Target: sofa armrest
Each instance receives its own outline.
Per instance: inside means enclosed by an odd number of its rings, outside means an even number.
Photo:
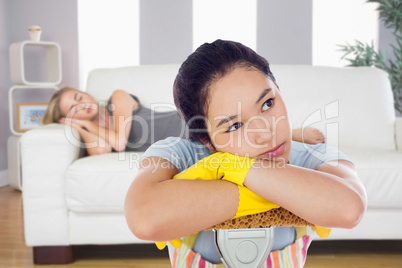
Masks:
[[[24,223],[26,245],[31,246],[60,245],[69,245],[69,237],[68,214],[65,197],[65,177],[66,171],[73,161],[79,158],[81,152],[79,136],[77,131],[64,125],[56,124],[50,124],[29,131],[23,134],[21,138],[21,155]]]
[[[396,117],[395,128],[395,139],[397,150],[400,152],[402,152],[402,117]]]

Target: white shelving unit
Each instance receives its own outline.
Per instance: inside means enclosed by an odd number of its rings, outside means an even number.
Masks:
[[[12,82],[17,85],[30,85],[53,86],[59,84],[61,81],[62,76],[61,71],[61,51],[60,47],[57,43],[53,42],[45,42],[23,41],[24,42],[12,43],[9,49],[10,55],[10,73]],[[30,81],[26,78],[25,61],[25,51],[31,47],[40,47],[44,48],[46,52],[47,62],[47,77],[46,81]]]
[[[15,127],[15,121],[14,107],[16,106],[15,97],[15,91],[20,90],[51,89],[55,91],[59,89],[57,86],[61,81],[62,77],[61,58],[61,48],[56,42],[32,41],[23,41],[11,44],[9,49],[10,61],[10,78],[14,85],[9,90],[9,112],[10,130],[15,135],[8,137],[8,167],[9,185],[17,189],[22,190],[22,181],[19,138],[24,132],[17,131]],[[46,57],[44,61],[46,64],[46,78],[42,81],[39,79],[29,79],[26,73],[30,74],[26,64],[27,59],[26,57],[28,49],[37,48],[38,47],[44,49]],[[48,102],[48,100],[44,100],[43,102]]]
[[[22,135],[23,132],[16,131],[15,126],[14,109],[15,103],[14,94],[16,90],[27,90],[45,88],[56,90],[58,89],[57,85],[61,82],[62,77],[61,66],[61,50],[59,45],[55,42],[31,41],[24,41],[11,44],[9,49],[10,57],[10,76],[14,86],[9,89],[9,104],[10,126],[11,132],[15,135]],[[29,81],[26,74],[30,70],[26,70],[26,51],[31,47],[41,47],[45,49],[46,53],[46,79],[42,81]]]
[[[10,107],[9,111],[9,115],[10,131],[15,135],[19,136],[23,134],[25,132],[22,132],[18,131],[15,127],[15,121],[20,119],[18,118],[15,119],[14,110],[14,106],[15,102],[14,95],[15,91],[20,90],[24,90],[41,89],[45,88],[48,89],[52,89],[55,91],[59,89],[56,85],[54,86],[45,86],[47,87],[39,86],[31,86],[19,85],[15,85],[9,89],[9,107]]]

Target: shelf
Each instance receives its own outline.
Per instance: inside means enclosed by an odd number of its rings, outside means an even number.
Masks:
[[[20,85],[16,85],[12,87],[11,87],[9,91],[9,115],[10,131],[15,135],[21,135],[26,131],[18,131],[15,126],[16,124],[14,118],[14,102],[15,104],[14,95],[15,91],[19,89],[23,90],[42,89],[52,89],[56,92],[59,88],[58,87],[54,85],[50,86],[46,86],[38,85],[32,86]],[[16,118],[16,119],[18,123],[19,118]]]
[[[57,43],[53,42],[48,42],[22,41],[24,42],[12,43],[9,49],[10,55],[10,73],[13,84],[20,85],[32,85],[51,86],[56,85],[60,83],[62,78],[61,65],[61,51],[60,47]],[[30,47],[43,47],[46,52],[46,74],[47,78],[43,81],[28,81],[25,71],[25,63],[26,65],[25,53]]]

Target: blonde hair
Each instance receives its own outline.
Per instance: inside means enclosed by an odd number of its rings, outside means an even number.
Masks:
[[[42,118],[42,122],[44,125],[54,123],[59,123],[59,119],[63,117],[64,116],[61,111],[60,106],[60,101],[62,96],[65,92],[73,90],[77,90],[77,89],[70,87],[64,87],[54,93],[50,100],[47,108]]]

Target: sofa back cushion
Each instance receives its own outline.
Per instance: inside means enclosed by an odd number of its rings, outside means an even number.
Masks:
[[[379,69],[369,67],[345,68],[314,66],[280,65],[272,65],[271,69],[276,79],[286,103],[293,127],[299,127],[314,126],[323,131],[329,144],[341,150],[345,147],[372,148],[378,148],[395,150],[394,132],[395,116],[392,93],[387,73]]]
[[[394,134],[395,115],[391,88],[386,72],[372,67],[345,68],[298,65],[271,65],[271,69],[287,105],[293,128],[313,126],[321,130],[325,135],[329,144],[341,150],[343,146],[349,147],[395,149]],[[86,91],[91,94],[98,100],[107,100],[115,89],[123,89],[137,96],[145,106],[152,108],[158,107],[158,111],[175,109],[173,103],[172,87],[180,65],[175,63],[168,65],[147,65],[105,69],[96,69],[89,74]]]
[[[173,83],[178,71],[180,65],[176,64],[168,64],[164,65],[150,65],[134,66],[115,68],[102,68],[93,70],[89,74],[85,91],[94,96],[96,100],[101,101],[108,100],[114,90],[118,89],[122,89],[138,97],[143,105],[151,108],[163,106],[158,110],[162,111],[163,109],[170,110],[174,108],[173,101]]]

